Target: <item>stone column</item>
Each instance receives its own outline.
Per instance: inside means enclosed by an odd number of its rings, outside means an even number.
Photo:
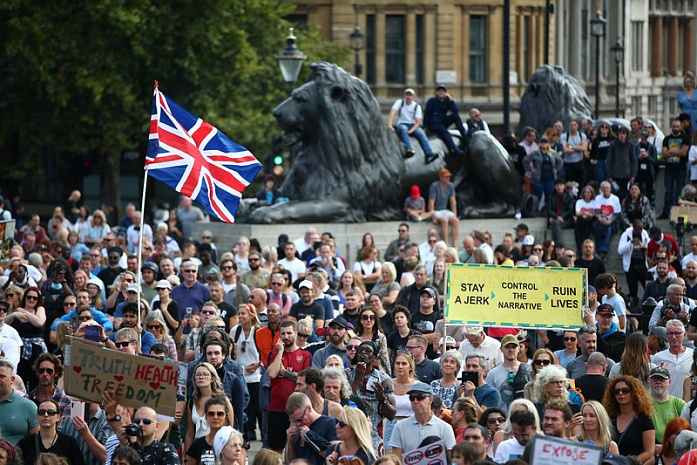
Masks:
[[[503,32],[500,27],[503,23],[503,6],[490,6],[487,21],[487,35],[489,55],[492,59],[488,59],[487,80],[489,87],[490,97],[500,97],[502,94],[501,86],[503,82],[503,64],[502,60],[506,59],[510,60],[510,57],[503,57]],[[511,35],[511,50],[514,51],[515,47],[513,42],[515,36]]]
[[[470,11],[468,5],[461,5],[461,19],[462,31],[461,35],[462,47],[462,61],[460,82],[464,83],[470,83],[470,61],[469,56],[470,50],[469,46],[470,24]]]
[[[385,61],[386,63],[385,49],[386,19],[384,9],[382,6],[377,6],[375,14],[375,64],[376,84],[377,88],[386,86],[386,80]]]
[[[678,67],[678,37],[679,21],[678,17],[672,17],[669,19],[668,42],[668,47],[667,68],[669,76],[676,76]]]
[[[429,91],[433,90],[435,82],[436,51],[437,29],[437,5],[426,5],[424,19],[425,27],[424,36],[425,34],[424,79],[424,85]]]
[[[682,68],[684,72],[689,70],[693,70],[693,53],[694,47],[693,43],[694,39],[694,18],[684,18],[683,35],[683,64]]]
[[[569,22],[569,28],[568,41],[562,46],[567,48],[566,55],[568,58],[568,68],[569,72],[572,76],[586,80],[586,76],[581,76],[582,67],[581,64],[581,54],[579,48],[582,43],[582,2],[573,0],[567,3],[569,12],[568,18]],[[588,62],[591,63],[590,57],[592,57],[594,52],[588,54]],[[595,43],[593,38],[592,48],[595,49]],[[595,14],[589,9],[589,14]],[[591,38],[589,33],[589,43]]]
[[[406,84],[413,87],[416,83],[416,14],[413,6],[407,6],[407,10],[405,26],[405,74]]]
[[[651,65],[651,77],[660,77],[663,73],[663,61],[662,50],[663,42],[662,38],[663,32],[663,18],[658,16],[653,16],[649,18],[650,26],[650,31],[651,55],[650,59]]]

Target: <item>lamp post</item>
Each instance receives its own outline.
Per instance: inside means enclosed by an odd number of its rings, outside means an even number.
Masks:
[[[624,48],[620,38],[618,35],[616,42],[611,49],[613,53],[614,59],[616,66],[616,75],[615,108],[615,117],[618,118],[620,117],[620,71],[621,65],[623,61],[624,52]]]
[[[364,35],[361,31],[359,25],[357,24],[354,30],[350,35],[350,47],[355,53],[355,61],[354,74],[356,77],[360,77],[362,70],[362,65],[360,62],[360,57],[359,52],[364,49],[365,45],[364,39]]]
[[[288,84],[289,92],[292,91],[293,86],[297,81],[303,63],[306,57],[296,46],[296,38],[293,34],[294,29],[289,27],[289,34],[286,38],[286,46],[280,54],[275,56],[275,58],[278,62],[284,81]]]
[[[600,4],[596,4],[596,15],[590,20],[591,30],[591,35],[595,37],[596,45],[596,51],[595,53],[596,57],[595,80],[595,118],[599,119],[599,94],[600,88],[599,84],[600,66],[600,40],[605,36],[605,30],[606,20],[602,17]]]

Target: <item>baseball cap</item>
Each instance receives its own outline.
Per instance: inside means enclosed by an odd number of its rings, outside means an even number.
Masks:
[[[409,93],[410,94],[415,95],[415,92],[413,88],[406,88],[404,92],[405,94]]]
[[[437,92],[439,90],[443,90],[447,91],[447,89],[445,85],[441,84],[439,84],[439,86],[438,84],[436,88]]]
[[[549,138],[545,136],[544,136],[540,139],[540,143],[544,142],[549,143]]]
[[[166,279],[162,279],[157,282],[156,289],[172,289],[172,286],[170,282]]]
[[[348,323],[344,318],[344,317],[340,315],[333,319],[332,319],[329,325],[331,328],[331,325],[335,324],[345,329],[348,327]]]
[[[127,289],[127,292],[131,292],[138,293],[140,290],[140,286],[137,284],[133,283],[129,285]]]
[[[445,343],[446,345],[451,344],[456,344],[456,343],[455,339],[451,336],[446,336],[445,339]]]
[[[518,230],[524,230],[528,231],[529,229],[528,225],[524,223],[521,223],[517,225],[515,229]]]
[[[656,376],[661,377],[665,379],[670,379],[670,373],[668,369],[664,367],[656,367],[652,369],[650,373],[649,378]]]
[[[407,392],[407,394],[416,393],[425,393],[431,395],[433,395],[433,391],[430,385],[427,384],[417,380]]]
[[[432,288],[428,287],[424,287],[421,291],[420,294],[428,293],[433,299],[436,299],[437,297],[435,292]]]
[[[615,314],[614,308],[609,304],[603,304],[598,307],[596,314],[599,315],[610,316],[614,316]]]
[[[313,282],[309,280],[303,280],[300,284],[298,288],[298,289],[302,289],[304,287],[312,290],[313,288]]]
[[[526,246],[530,246],[534,245],[534,236],[529,234],[525,236],[523,240],[523,245]]]
[[[607,453],[602,460],[602,465],[629,465],[629,462],[627,458],[622,455]]]
[[[588,285],[588,293],[597,293],[597,291],[595,287],[591,285]]]
[[[509,335],[504,336],[501,341],[501,346],[504,347],[511,344],[519,345],[519,341],[516,335],[512,334],[507,334]]]

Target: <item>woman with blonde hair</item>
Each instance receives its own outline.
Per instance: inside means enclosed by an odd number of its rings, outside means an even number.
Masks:
[[[415,373],[415,363],[411,354],[404,352],[399,352],[394,359],[394,376],[393,381],[394,396],[396,412],[393,420],[387,422],[384,429],[384,450],[391,450],[390,441],[393,429],[397,422],[406,418],[413,414],[413,410],[407,392],[417,380]]]
[[[148,314],[148,315],[145,319],[145,327],[155,338],[155,343],[162,343],[169,349],[168,358],[174,360],[178,360],[177,348],[174,339],[170,336],[169,329],[166,324],[163,316],[161,310],[156,310]],[[141,310],[142,312],[143,302],[141,302]]]
[[[390,262],[384,262],[380,270],[381,279],[376,283],[371,292],[371,294],[376,294],[380,296],[383,306],[387,310],[391,310],[401,288],[399,283],[396,282],[397,272],[394,264]]]
[[[601,403],[594,400],[590,400],[581,407],[582,422],[580,426],[580,433],[577,437],[578,441],[585,442],[601,447],[606,454],[608,453],[619,454],[618,445],[612,440],[612,433],[610,425],[610,419],[605,409]]]
[[[256,453],[253,460],[252,465],[283,465],[282,455],[277,452],[269,449],[262,449]]]
[[[227,412],[230,419],[234,419],[234,410],[227,397],[223,388],[222,382],[219,377],[215,368],[210,364],[206,362],[202,362],[195,367],[193,373],[193,384],[194,386],[192,398],[187,402],[187,423],[185,439],[185,448],[190,447],[195,439],[202,437],[210,432],[210,427],[206,420],[206,413],[205,406],[208,400],[219,395],[226,398],[229,405]]]
[[[5,291],[5,300],[10,303],[10,308],[8,314],[13,312],[19,307],[21,302],[23,298],[24,290],[20,287],[13,284],[9,284]]]
[[[492,440],[493,444],[492,454],[495,454],[498,445],[504,440],[512,438],[512,425],[510,421],[510,418],[513,413],[518,410],[526,410],[534,414],[536,431],[542,432],[540,418],[538,412],[534,404],[529,399],[514,399],[508,408],[508,414],[501,430],[496,432]]]
[[[312,336],[313,332],[313,322],[311,316],[307,316],[296,323],[296,342],[299,348],[305,348],[308,344],[308,339]]]
[[[337,354],[333,354],[328,357],[327,357],[324,368],[332,368],[345,369],[343,361],[340,356],[336,355]]]
[[[102,240],[107,233],[111,232],[111,229],[107,222],[105,214],[102,210],[95,210],[90,221],[90,225],[84,238],[84,243],[90,246],[95,245],[100,245]]]
[[[393,454],[386,454],[374,461],[373,465],[403,465],[401,458]]]
[[[535,378],[532,391],[532,398],[538,411],[539,416],[543,417],[544,411],[544,407],[551,399],[560,399],[564,400],[570,405],[575,404],[579,406],[583,403],[581,397],[577,392],[569,390],[569,383],[566,370],[556,365],[550,365],[542,369]],[[581,415],[575,414],[573,424],[576,425],[581,423]]]
[[[343,442],[329,446],[326,451],[327,462],[338,465],[340,457],[347,456],[354,456],[360,459],[366,465],[371,464],[376,460],[377,454],[373,447],[369,423],[364,413],[359,409],[344,406],[337,422],[336,428],[338,438]]]

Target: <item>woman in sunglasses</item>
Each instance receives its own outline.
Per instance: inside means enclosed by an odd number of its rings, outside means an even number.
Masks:
[[[188,465],[215,465],[214,443],[214,439],[219,430],[224,426],[230,425],[229,408],[229,403],[226,398],[219,396],[209,398],[205,403],[205,419],[209,426],[209,432],[203,436],[199,437],[192,442],[187,451]]]
[[[168,358],[174,360],[178,360],[177,348],[174,340],[170,335],[168,326],[167,326],[160,310],[157,310],[150,313],[145,320],[146,328],[155,338],[155,343],[163,343],[169,350]]]
[[[40,290],[36,287],[30,287],[25,291],[19,307],[5,317],[5,322],[17,330],[23,342],[23,347],[20,361],[17,368],[17,373],[25,382],[29,390],[35,387],[38,381],[32,369],[32,362],[42,353],[48,352],[44,338],[44,325],[46,321],[46,315]]]
[[[206,361],[196,366],[193,373],[193,381],[194,387],[192,399],[187,402],[187,423],[184,449],[191,447],[195,440],[206,436],[210,432],[211,426],[207,420],[208,400],[215,398],[224,399],[227,404],[226,411],[228,414],[228,418],[234,418],[233,412],[233,408],[225,394],[222,383],[214,367]],[[222,427],[224,425],[219,425],[218,428]]]
[[[391,371],[387,353],[387,342],[375,310],[371,307],[366,307],[360,311],[355,330],[357,337],[364,341],[370,340],[374,342],[377,348],[375,360],[379,360],[380,366],[376,367],[385,373],[391,376]]]
[[[610,426],[610,420],[607,412],[600,402],[592,400],[584,404],[581,408],[581,412],[583,420],[580,427],[581,432],[577,437],[578,441],[589,443],[602,448],[605,453],[619,454],[618,446],[612,439],[612,434]]]
[[[260,355],[257,347],[255,334],[260,325],[256,313],[252,312],[247,304],[240,304],[238,310],[239,324],[231,329],[230,336],[234,344],[236,359],[244,368],[244,376],[250,395],[250,400],[245,412],[249,418],[245,425],[244,437],[248,441],[255,437],[257,422],[261,430],[262,411],[259,402],[259,383],[261,379],[260,360]]]
[[[363,464],[372,464],[376,459],[377,454],[373,447],[370,428],[367,419],[362,411],[356,408],[345,406],[337,421],[336,427],[337,431],[337,437],[343,442],[331,445],[326,451],[327,463],[337,465],[344,460],[352,461],[356,458],[360,459]]]
[[[629,376],[619,376],[610,381],[605,391],[603,404],[611,420],[613,435],[613,439],[617,444],[620,454],[624,456],[635,455],[641,463],[645,463],[653,456],[655,448],[655,428],[651,417],[653,412],[653,405],[651,397],[641,381]]]
[[[20,440],[17,446],[21,450],[25,463],[30,464],[34,464],[39,454],[49,452],[66,459],[69,465],[84,465],[84,460],[76,440],[72,437],[58,432],[57,428],[57,424],[60,418],[60,406],[54,399],[49,399],[41,402],[38,407],[37,416],[39,423],[39,431]]]
[[[494,435],[499,431],[501,431],[506,420],[506,414],[500,407],[489,407],[479,416],[478,424],[487,428],[489,432],[489,436],[492,440],[490,441],[487,454],[489,457],[493,457],[493,450],[494,440],[493,442]]]
[[[525,398],[530,399],[532,398],[533,387],[536,376],[543,368],[554,364],[555,356],[549,349],[544,348],[536,350],[534,353],[531,360],[531,364],[532,372],[531,379],[525,386],[524,394]]]

